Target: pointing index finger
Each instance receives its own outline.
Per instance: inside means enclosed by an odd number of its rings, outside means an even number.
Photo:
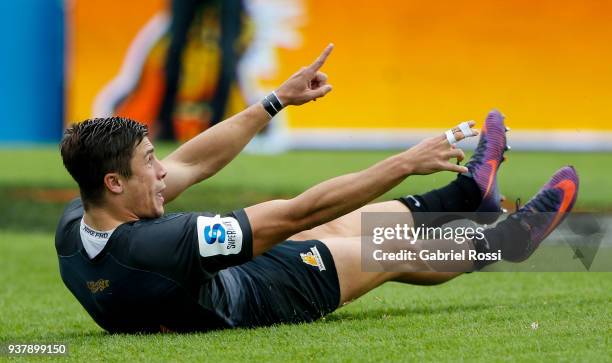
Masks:
[[[334,46],[331,42],[319,56],[312,64],[308,67],[310,71],[315,72],[319,70],[323,65],[331,52],[333,50]]]

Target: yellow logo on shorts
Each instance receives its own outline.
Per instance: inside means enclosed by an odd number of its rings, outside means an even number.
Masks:
[[[320,271],[324,271],[325,270],[325,266],[322,259],[320,254],[316,246],[310,248],[310,252],[304,253],[300,253],[300,256],[303,262],[311,266],[318,267]]]
[[[109,287],[109,280],[100,279],[97,281],[89,281],[87,282],[87,286],[93,294],[101,291]]]

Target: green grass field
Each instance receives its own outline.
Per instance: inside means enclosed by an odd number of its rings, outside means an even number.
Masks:
[[[53,232],[64,202],[76,194],[75,186],[63,168],[56,147],[41,147],[33,149],[0,149],[0,253],[2,265],[0,279],[0,342],[61,342],[69,344],[69,360],[152,361],[473,361],[612,361],[612,273],[479,273],[463,276],[444,285],[429,287],[388,284],[316,323],[300,325],[286,325],[248,330],[231,330],[197,334],[109,335],[98,328],[60,281],[53,243]],[[363,168],[391,154],[386,152],[296,152],[277,156],[243,155],[218,175],[187,192],[169,206],[168,210],[198,210],[225,211],[273,198],[287,198],[324,179]],[[565,164],[575,165],[581,177],[581,189],[577,208],[584,211],[612,211],[612,181],[608,167],[612,162],[612,153],[521,153],[512,151],[500,174],[501,187],[510,200],[520,197],[525,202],[557,168]],[[448,173],[425,177],[411,177],[382,200],[443,185],[454,176]],[[168,152],[171,145],[161,146],[161,156]],[[530,327],[533,322],[539,323],[537,330]]]

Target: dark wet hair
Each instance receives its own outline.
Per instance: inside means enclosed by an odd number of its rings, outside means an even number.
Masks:
[[[107,118],[93,118],[73,125],[65,131],[60,146],[61,153],[64,165],[79,186],[83,203],[86,209],[91,203],[96,204],[100,202],[103,196],[104,188],[104,177],[107,173],[116,172],[128,179],[132,173],[130,163],[134,150],[148,133],[147,127],[133,120],[122,117],[111,117]]]

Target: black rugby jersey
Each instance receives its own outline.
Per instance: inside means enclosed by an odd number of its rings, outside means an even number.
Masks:
[[[222,217],[211,213],[183,213],[169,214],[157,219],[147,219],[122,224],[115,229],[102,251],[91,260],[83,247],[80,236],[80,221],[84,212],[81,200],[77,198],[68,204],[58,225],[55,240],[62,280],[98,325],[110,332],[156,332],[161,330],[184,331],[229,327],[231,323],[208,302],[212,301],[207,294],[207,283],[219,270],[252,260],[252,233],[245,211],[239,210]]]

